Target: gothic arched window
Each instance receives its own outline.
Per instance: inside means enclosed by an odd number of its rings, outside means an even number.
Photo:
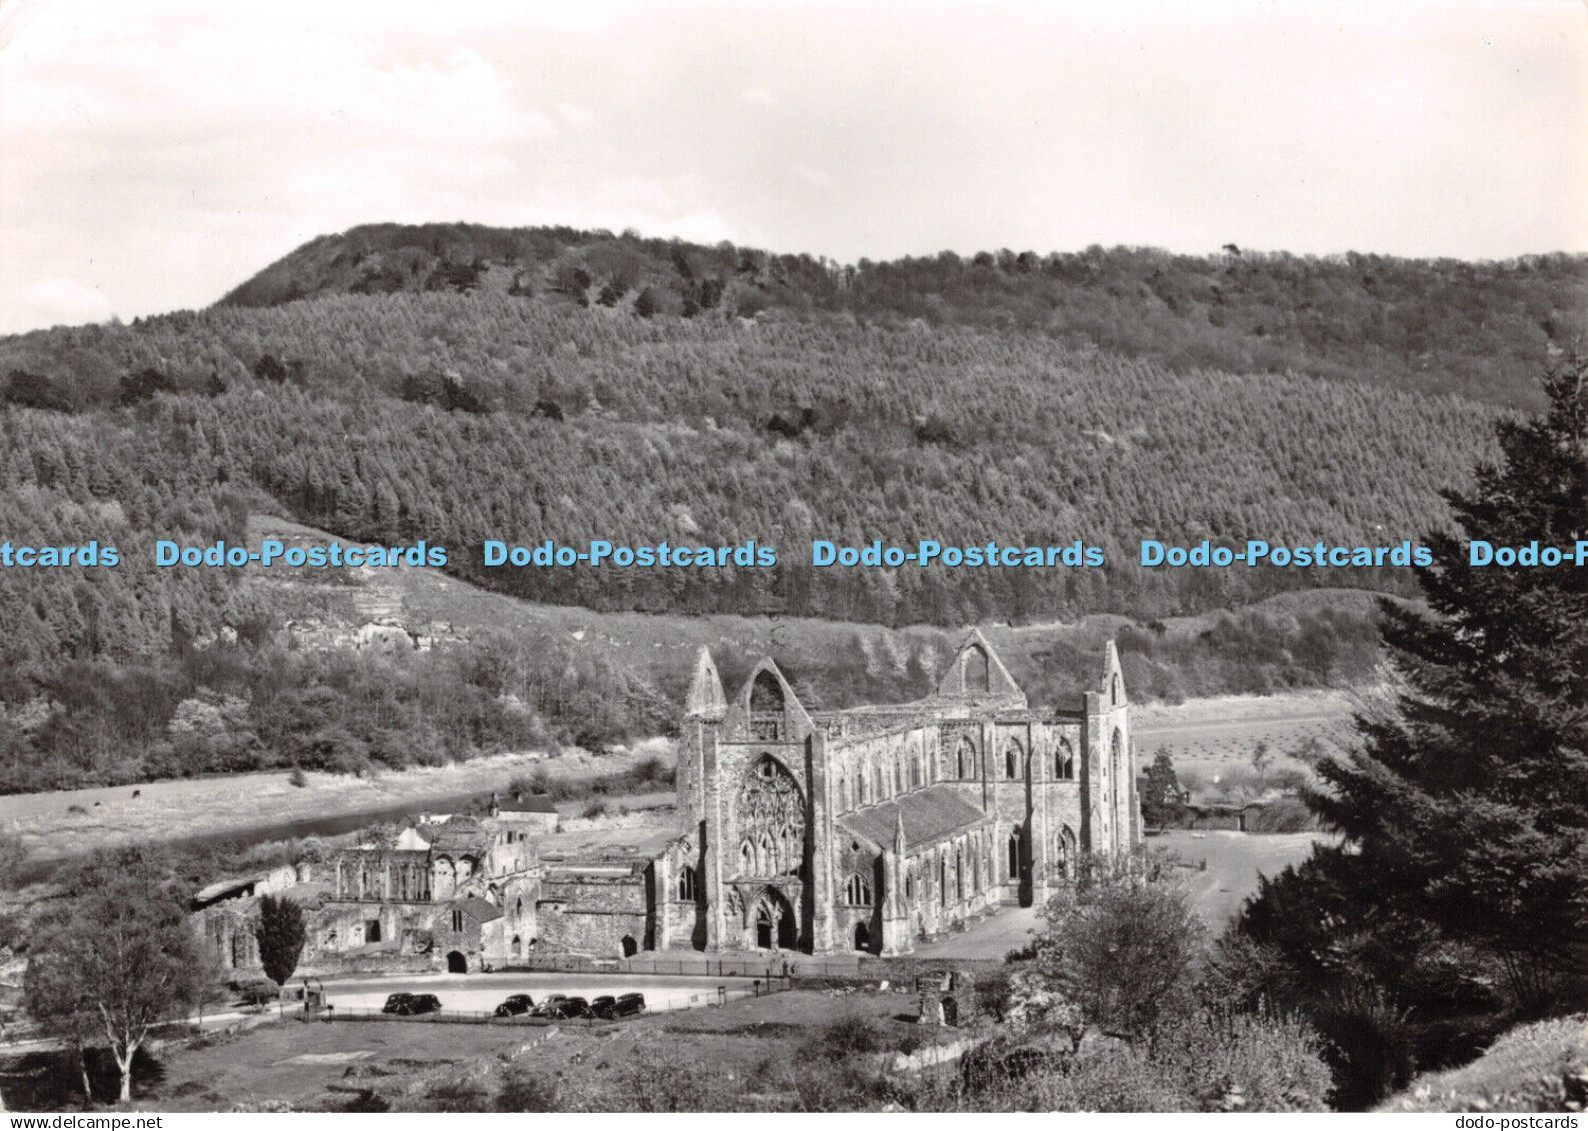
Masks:
[[[1054,778],[1061,780],[1070,780],[1074,778],[1074,753],[1067,740],[1061,739],[1054,752]]]
[[[1018,740],[1011,738],[1006,746],[1005,755],[1005,774],[1007,779],[1014,780],[1021,776],[1021,764],[1023,752]]]
[[[963,685],[966,692],[980,692],[985,693],[990,691],[990,664],[988,654],[978,645],[973,645],[966,651],[963,669]]]
[[[868,907],[872,905],[873,899],[871,886],[860,874],[856,873],[850,877],[846,887],[846,900],[851,905]]]
[[[677,897],[680,901],[693,902],[696,898],[696,873],[692,866],[686,865],[680,871],[678,879],[678,892]]]
[[[805,824],[805,803],[799,785],[785,766],[770,756],[763,756],[746,769],[735,805],[741,840],[741,875],[769,875],[798,871],[803,851]]]
[[[757,674],[752,684],[749,697],[750,730],[753,738],[760,741],[776,742],[785,740],[785,697],[780,683],[770,670],[763,670]]]
[[[961,737],[956,749],[956,765],[957,777],[963,780],[972,779],[977,776],[975,768],[976,753],[974,745],[968,737]]]

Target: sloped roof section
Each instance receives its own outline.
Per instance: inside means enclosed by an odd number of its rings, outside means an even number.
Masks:
[[[460,910],[477,922],[484,923],[496,920],[503,916],[502,911],[493,904],[482,898],[473,896],[454,901],[448,905],[450,909]]]
[[[930,844],[959,830],[981,824],[991,819],[948,786],[935,786],[843,815],[836,821],[841,827],[881,848],[891,848],[902,818],[906,850]]]
[[[490,847],[492,836],[478,821],[470,817],[455,817],[442,824],[422,825],[419,830],[420,835],[429,841],[432,851],[469,851],[482,852]]]

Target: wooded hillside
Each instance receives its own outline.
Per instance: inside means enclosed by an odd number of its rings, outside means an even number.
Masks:
[[[1151,645],[1156,619],[1245,606],[1277,593],[1332,585],[1410,593],[1404,570],[1144,569],[1134,563],[1140,538],[1393,545],[1445,522],[1439,488],[1461,482],[1489,447],[1494,405],[1404,390],[1422,380],[1462,387],[1468,371],[1537,378],[1563,335],[1585,262],[1557,257],[1505,265],[1375,263],[1376,277],[1416,298],[1435,329],[1431,349],[1382,348],[1383,369],[1353,369],[1363,343],[1399,324],[1386,305],[1357,301],[1364,262],[1238,257],[1185,261],[1148,252],[932,260],[842,269],[810,259],[564,231],[504,232],[462,227],[359,229],[309,244],[207,311],[0,338],[0,530],[14,545],[117,545],[121,565],[0,569],[0,754],[12,783],[99,780],[260,764],[346,765],[455,756],[549,732],[596,741],[665,724],[666,696],[611,661],[546,648],[544,672],[504,684],[500,651],[439,654],[399,673],[277,652],[281,615],[225,570],[155,568],[153,541],[239,541],[249,513],[282,513],[351,540],[448,546],[448,572],[509,595],[600,610],[810,616],[885,625],[1052,621],[1105,612],[1134,617],[1162,688],[1224,689],[1247,655],[1263,686],[1330,681],[1345,654],[1361,670],[1362,613],[1265,634],[1236,619],[1205,649]],[[1106,568],[811,569],[812,541],[1063,546],[1080,539],[1106,550]],[[486,568],[478,554],[485,541],[777,546],[775,568]],[[1244,314],[1219,329],[1250,351],[1281,338],[1300,361],[1217,369],[1178,347],[1214,324],[1211,278]],[[1341,300],[1321,322],[1304,319],[1295,287]],[[1291,319],[1255,332],[1261,296]],[[1190,290],[1171,318],[1162,299],[1173,279]],[[1451,311],[1477,303],[1479,330]],[[1218,679],[1193,669],[1216,652]]]
[[[1588,257],[1549,254],[1483,263],[1353,254],[1322,259],[1228,247],[1217,257],[1182,256],[1148,248],[1090,248],[1073,254],[1002,250],[843,264],[722,244],[714,247],[565,228],[503,229],[457,225],[369,225],[311,241],[226,295],[224,304],[255,307],[332,294],[415,292],[501,292],[582,306],[622,307],[647,315],[840,313],[870,323],[919,319],[929,325],[1033,331],[1073,346],[1094,346],[1185,372],[1198,368],[1304,374],[1537,407],[1537,376],[1553,348],[1581,346],[1588,327]]]

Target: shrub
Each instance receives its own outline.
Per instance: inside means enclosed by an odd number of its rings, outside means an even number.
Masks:
[[[670,1046],[657,1042],[638,1045],[617,1075],[612,1087],[584,1097],[585,1103],[579,1106],[592,1111],[673,1112],[698,1112],[734,1110],[738,1096],[729,1094],[728,1086],[714,1066],[705,1066],[681,1060]]]
[[[887,1041],[879,1025],[871,1019],[857,1015],[849,1015],[829,1023],[818,1037],[808,1044],[807,1051],[812,1059],[832,1061],[845,1061],[854,1056],[879,1052],[886,1048]]]
[[[1283,797],[1270,802],[1251,812],[1247,819],[1247,831],[1251,833],[1279,834],[1311,831],[1317,829],[1317,820],[1305,803],[1295,797]]]
[[[361,1090],[356,1096],[348,1100],[339,1109],[344,1112],[355,1113],[385,1113],[390,1111],[391,1105],[389,1101],[368,1088]]]
[[[1339,1111],[1364,1111],[1406,1085],[1416,1070],[1416,1032],[1405,1012],[1393,1006],[1381,988],[1355,985],[1331,995],[1311,1016],[1326,1043],[1324,1055],[1335,1072],[1335,1090],[1331,1104]]]
[[[1087,1018],[1115,1033],[1140,1034],[1189,990],[1190,969],[1202,950],[1206,929],[1184,889],[1169,879],[1164,860],[1145,854],[1122,862],[1100,857],[1083,858],[1083,882],[1054,896],[1043,911],[1048,927],[1036,938],[1032,978],[1081,1008]]]
[[[1071,1062],[1064,1071],[1049,1072],[1026,1080],[995,1086],[985,1099],[997,1098],[997,1105],[982,1108],[986,1110],[1079,1111],[1092,1112],[1170,1112],[1192,1110],[1190,1103],[1139,1048],[1109,1047]]]
[[[1200,1011],[1192,1016],[1175,1019],[1154,1035],[1148,1055],[1151,1063],[1197,1111],[1244,1110],[1269,1112],[1325,1110],[1333,1082],[1316,1033],[1295,1017],[1273,1017],[1263,1012],[1226,1015]]]
[[[308,785],[308,781],[307,777],[302,769],[298,767],[294,767],[288,777],[289,784],[298,788],[303,788]]]
[[[435,1083],[430,1086],[422,1102],[422,1110],[444,1113],[479,1113],[491,1110],[488,1093],[480,1081],[468,1078],[456,1078]]]
[[[554,1112],[560,1110],[558,1103],[558,1090],[556,1081],[534,1073],[524,1068],[516,1068],[505,1073],[497,1096],[496,1110],[504,1112],[531,1113]]]
[[[839,1062],[820,1066],[818,1070],[801,1073],[795,1086],[798,1096],[796,1110],[807,1112],[851,1112],[900,1098],[893,1095],[893,1089],[887,1076],[876,1067],[864,1063]]]
[[[267,980],[256,979],[237,984],[236,993],[241,1000],[249,1006],[258,1007],[277,1002],[281,993],[277,985]]]

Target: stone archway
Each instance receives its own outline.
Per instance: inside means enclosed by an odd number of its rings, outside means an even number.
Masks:
[[[750,917],[753,946],[757,949],[772,949],[793,950],[799,947],[799,925],[793,908],[784,895],[775,888],[767,888],[758,899]]]
[[[448,973],[458,974],[469,973],[467,957],[461,951],[453,951],[447,954],[447,963]]]

